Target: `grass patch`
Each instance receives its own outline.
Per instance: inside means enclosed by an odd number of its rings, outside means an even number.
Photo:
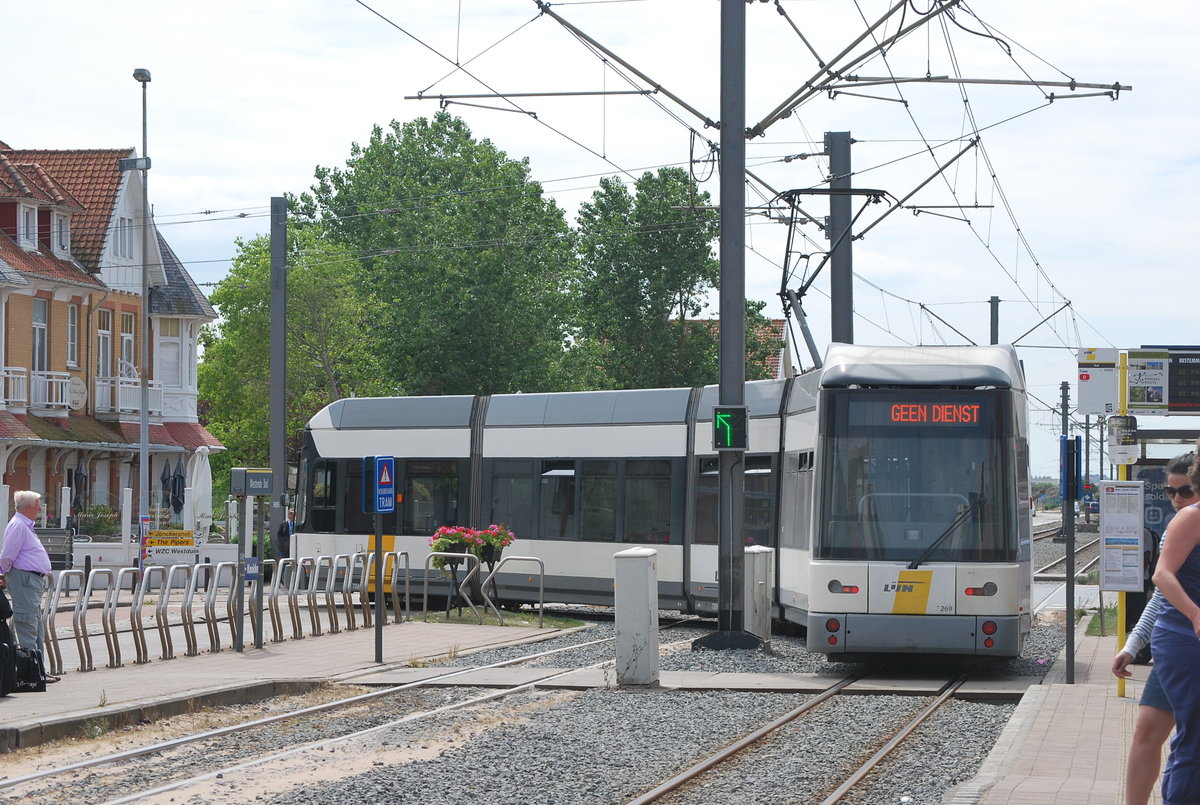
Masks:
[[[500,623],[495,613],[489,609],[480,609],[484,625],[522,627],[538,627],[538,616],[536,610],[504,613],[504,624]],[[451,609],[448,618],[444,610],[431,610],[428,614],[428,622],[433,623],[441,623],[479,625],[478,621],[468,608],[463,607],[460,616],[459,609],[456,607]],[[557,629],[568,629],[584,626],[584,622],[571,618],[551,616],[547,615],[544,620],[544,628]],[[424,613],[414,612],[413,619],[424,619]]]
[[[1086,632],[1087,636],[1101,637],[1116,636],[1118,629],[1117,606],[1105,606],[1103,613],[1103,621],[1104,629],[1102,633],[1101,628],[1101,614],[1097,612],[1088,625]]]

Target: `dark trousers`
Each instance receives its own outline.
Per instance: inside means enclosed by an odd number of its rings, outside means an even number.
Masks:
[[[1170,755],[1162,779],[1162,797],[1165,805],[1193,805],[1200,801],[1200,686],[1196,685],[1197,671],[1200,667],[1200,641],[1194,634],[1185,634],[1156,626],[1152,638],[1152,650],[1155,660],[1155,671],[1170,702],[1176,718],[1176,736],[1172,739]]]

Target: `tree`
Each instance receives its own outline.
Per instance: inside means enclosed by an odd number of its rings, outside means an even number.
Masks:
[[[287,268],[287,415],[288,455],[296,455],[304,426],[312,415],[332,401],[352,394],[361,396],[399,392],[381,381],[373,344],[361,334],[369,331],[371,314],[353,283],[355,258],[328,238],[319,225],[289,225]],[[199,392],[208,426],[228,449],[213,456],[214,479],[228,479],[228,465],[268,466],[269,456],[267,424],[269,420],[270,266],[270,238],[264,235],[239,245],[231,273],[216,286],[210,298],[222,317],[202,332],[203,356],[198,372]]]
[[[530,180],[528,160],[512,160],[487,140],[476,141],[463,121],[441,111],[431,121],[423,118],[404,124],[393,122],[387,131],[375,126],[367,146],[353,145],[345,169],[318,168],[311,207],[340,242],[360,256],[359,286],[369,299],[377,320],[371,334],[388,377],[412,394],[484,394],[501,392],[554,390],[571,385],[564,371],[569,309],[567,293],[573,265],[570,230],[555,203],[543,197],[541,185]]]
[[[582,205],[578,216],[580,263],[578,307],[580,322],[578,348],[586,348],[596,355],[613,386],[621,388],[688,386],[716,383],[719,375],[719,329],[716,321],[698,319],[719,279],[719,265],[711,247],[718,234],[718,214],[709,205],[709,198],[681,168],[664,168],[637,178],[633,193],[616,177],[603,178],[591,201]],[[762,341],[769,326],[761,314],[763,303],[747,305],[748,379],[765,376],[765,355],[775,347]]]

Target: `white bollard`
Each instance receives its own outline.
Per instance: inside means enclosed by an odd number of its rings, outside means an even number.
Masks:
[[[765,546],[752,545],[745,548],[745,554],[743,578],[744,582],[744,627],[745,631],[756,636],[764,641],[764,649],[769,650],[772,621],[771,597],[773,586],[773,570],[774,550]]]
[[[617,685],[658,685],[659,679],[657,572],[656,567],[657,550],[639,547],[615,553],[615,619],[617,642],[616,673]]]
[[[132,492],[131,488],[126,487],[121,490],[120,507],[120,524],[122,539],[124,543],[128,544],[135,541],[132,521],[133,517]]]
[[[59,528],[67,528],[67,520],[70,513],[71,498],[72,492],[71,488],[63,486],[60,491],[59,524]]]
[[[9,504],[11,491],[9,485],[5,484],[0,484],[0,522],[7,523],[10,518]]]

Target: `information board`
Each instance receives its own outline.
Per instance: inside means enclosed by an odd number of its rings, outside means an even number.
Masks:
[[[1119,350],[1115,348],[1081,349],[1078,353],[1077,413],[1087,415],[1111,415],[1117,413],[1118,407],[1119,376],[1118,371]]]
[[[1167,350],[1129,350],[1127,354],[1127,379],[1128,409],[1130,413],[1165,414],[1168,409],[1168,371],[1170,355]]]
[[[1172,349],[1169,353],[1168,413],[1200,413],[1200,350],[1188,351]]]
[[[1099,483],[1100,509],[1100,589],[1104,591],[1123,591],[1142,592],[1144,588],[1144,554],[1143,547],[1144,515],[1143,510],[1144,482],[1106,480]]]
[[[143,559],[147,565],[160,565],[168,567],[177,564],[195,564],[198,560],[198,549],[194,532],[187,530],[152,530],[147,533],[143,546]]]

